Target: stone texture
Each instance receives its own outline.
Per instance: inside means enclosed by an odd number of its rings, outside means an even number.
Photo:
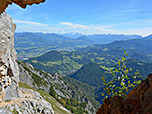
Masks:
[[[16,52],[14,48],[14,34],[16,26],[13,22],[12,18],[4,12],[0,14],[0,64],[1,64],[0,66],[4,66],[5,65],[7,73],[6,75],[10,77],[11,77],[12,81],[11,79],[11,86],[7,87],[6,89],[6,93],[5,100],[7,99],[11,99],[15,98],[19,96],[18,91],[19,72],[19,70],[18,66],[16,62],[17,57],[16,56]]]
[[[143,81],[135,88],[129,93],[126,99],[125,99],[121,97],[117,97],[117,96],[113,98],[109,97],[111,98],[106,99],[99,109],[96,114],[152,114],[152,74],[149,74],[147,78]]]
[[[14,3],[18,5],[23,8],[26,8],[27,5],[38,4],[45,1],[46,0],[0,0],[0,98],[3,102],[4,98],[5,100],[10,99],[14,99],[18,97],[19,95],[18,88],[19,74],[19,70],[18,66],[16,62],[17,57],[16,56],[16,52],[14,48],[14,34],[16,26],[13,22],[12,18],[8,15],[5,13],[5,9],[9,6],[7,5]]]
[[[14,101],[10,101],[5,103],[2,105],[0,103],[0,114],[15,114],[13,113],[21,114],[55,114],[50,103],[46,101],[42,98],[38,92],[32,90],[26,89],[22,89],[24,88],[20,89],[20,91],[23,97],[21,98],[15,99]],[[16,110],[16,113],[15,112]]]
[[[0,13],[4,11],[8,6],[10,4],[14,3],[18,5],[23,8],[26,8],[27,5],[38,4],[45,1],[46,0],[0,0]]]

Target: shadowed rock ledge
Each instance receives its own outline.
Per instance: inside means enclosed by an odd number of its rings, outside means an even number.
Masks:
[[[117,96],[113,98],[109,97],[111,98],[106,99],[99,109],[96,114],[152,114],[152,74],[149,74],[146,79],[141,82],[141,84],[140,84],[129,93],[126,99],[125,99],[121,97],[117,97]]]
[[[42,2],[45,2],[45,0],[0,0],[0,13],[4,11],[8,6],[10,4],[14,3],[18,5],[23,8],[26,8],[27,5],[38,4]]]

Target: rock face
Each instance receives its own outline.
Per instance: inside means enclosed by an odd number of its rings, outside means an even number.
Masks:
[[[141,84],[140,84],[129,93],[126,99],[122,98],[123,97],[118,97],[110,98],[106,99],[96,114],[152,114],[152,74],[149,74],[146,80],[142,81]]]
[[[8,15],[5,13],[5,9],[9,6],[7,5],[14,3],[18,5],[23,8],[26,8],[26,5],[31,5],[35,3],[38,4],[45,1],[46,0],[0,0],[0,99],[4,100],[16,98],[19,96],[18,88],[19,74],[19,70],[18,66],[16,62],[16,52],[14,48],[14,34],[16,26],[13,22],[12,18]],[[5,92],[6,90],[6,94]]]
[[[41,97],[39,93],[32,90],[26,89],[22,89],[24,88],[20,89],[20,91],[23,97],[22,98],[18,98],[13,101],[4,102],[0,104],[0,114],[54,114],[54,112],[50,103],[46,101]]]
[[[63,80],[64,77],[58,73],[53,74],[47,73],[43,71],[36,70],[31,64],[27,63],[19,62],[20,76],[19,74],[20,81],[21,81],[31,86],[32,87],[43,90],[48,93],[50,92],[50,87],[53,87],[54,90],[58,99],[62,98],[69,99],[74,99],[80,102],[80,103],[85,102],[86,102],[85,112],[86,110],[88,113],[89,114],[95,114],[95,109],[92,104],[87,98],[88,97],[78,94],[78,93],[82,91],[81,89],[77,88],[79,92],[76,92],[71,89],[70,88],[68,84],[68,83]],[[35,80],[39,78],[41,81],[41,83],[39,83]]]
[[[23,8],[26,8],[27,5],[38,4],[45,1],[46,0],[0,0],[0,13],[4,11],[8,6],[10,4],[14,3],[18,5]]]
[[[18,91],[19,72],[19,70],[18,66],[16,62],[17,57],[16,56],[16,52],[14,48],[14,33],[16,26],[13,22],[12,18],[4,12],[0,14],[0,58],[1,74],[1,79],[6,78],[4,77],[8,77],[12,79],[11,81],[11,85],[8,87],[3,87],[6,89],[6,93],[5,100],[7,99],[11,99],[15,98],[19,96]],[[2,82],[1,84],[1,90],[2,88]],[[6,83],[6,80],[4,79],[5,81]]]

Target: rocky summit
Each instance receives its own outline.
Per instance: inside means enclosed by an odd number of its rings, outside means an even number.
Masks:
[[[141,84],[140,84],[129,93],[126,99],[122,98],[123,97],[118,97],[116,96],[112,98],[112,97],[105,99],[104,103],[101,106],[96,114],[152,114],[152,74],[149,74],[146,79],[141,82]]]

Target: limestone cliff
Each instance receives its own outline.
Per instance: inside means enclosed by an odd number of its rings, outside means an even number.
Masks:
[[[19,96],[18,91],[19,72],[19,70],[18,66],[16,62],[17,57],[16,56],[16,52],[14,48],[14,34],[16,26],[13,22],[12,18],[4,12],[0,14],[0,60],[1,72],[0,74],[1,76],[2,81],[4,76],[4,78],[8,76],[9,77],[13,80],[11,80],[11,85],[7,87],[3,87],[7,90],[6,91],[5,99],[10,99],[15,98]],[[3,83],[5,81],[4,79]],[[1,85],[2,87],[2,82]]]
[[[20,88],[20,92],[22,96],[22,98],[18,98],[12,101],[8,101],[6,102],[0,103],[0,114],[55,114],[50,103],[45,100],[44,99],[38,92],[28,89],[26,89],[22,88],[21,90]]]
[[[123,97],[118,97],[110,98],[106,99],[96,114],[152,114],[152,74],[149,74],[147,78],[143,81],[135,88],[129,93],[126,99],[122,98]]]
[[[46,0],[0,0],[0,13],[4,11],[8,6],[10,4],[14,3],[18,5],[23,8],[26,8],[27,5],[38,4],[45,1]]]
[[[46,0],[0,0],[0,99],[2,100],[13,99],[19,96],[18,84],[19,78],[19,70],[18,66],[16,62],[17,57],[16,56],[16,52],[14,48],[14,34],[16,26],[13,22],[12,18],[8,15],[5,13],[5,9],[9,6],[7,5],[14,3],[18,5],[23,8],[26,8],[26,5],[38,4],[45,1]]]

